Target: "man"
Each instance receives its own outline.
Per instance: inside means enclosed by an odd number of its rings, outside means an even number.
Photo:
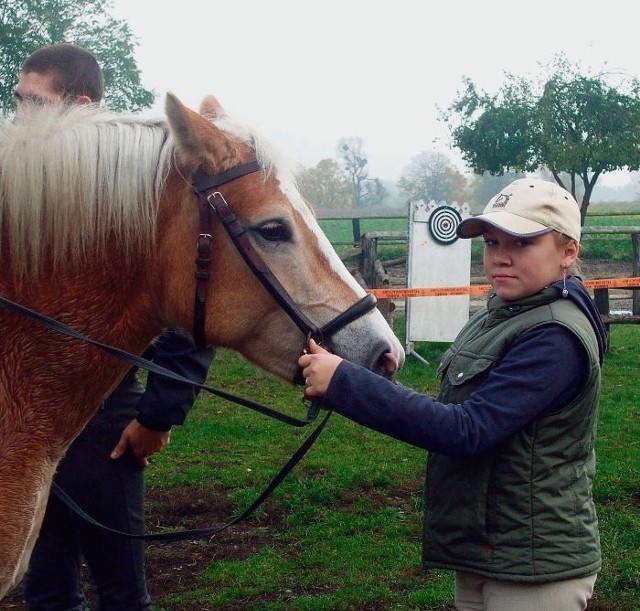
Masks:
[[[27,58],[21,68],[18,83],[14,90],[17,103],[17,112],[19,116],[25,109],[27,104],[58,103],[88,104],[101,102],[104,95],[104,82],[102,72],[95,57],[89,51],[74,45],[58,44],[40,49]]]
[[[148,456],[160,450],[169,442],[171,426],[183,422],[197,395],[193,386],[178,383],[150,373],[145,391],[133,367],[109,398],[102,403],[97,413],[74,442],[61,462],[54,479],[80,506],[97,520],[118,530],[139,534],[144,532],[143,498],[144,494],[143,470],[148,464]],[[134,611],[151,609],[144,568],[144,545],[142,541],[113,535],[89,525],[75,515],[53,494],[49,501],[40,533],[24,581],[25,599],[30,611],[83,611],[89,608],[82,587],[81,572],[83,560],[88,567],[94,597],[100,611]],[[21,120],[28,120],[28,111],[39,104],[80,104],[101,103],[104,91],[102,72],[94,56],[85,49],[70,44],[57,44],[35,51],[22,65],[15,91],[17,102],[16,116]],[[158,364],[200,383],[204,381],[213,356],[212,349],[197,349],[186,335],[178,330],[168,330],[145,355]]]

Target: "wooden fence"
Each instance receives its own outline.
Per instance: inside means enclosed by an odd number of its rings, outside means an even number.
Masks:
[[[390,283],[386,268],[406,263],[406,258],[396,259],[382,263],[377,254],[378,243],[382,241],[407,241],[407,231],[375,231],[363,234],[358,240],[359,244],[351,250],[343,254],[343,259],[357,258],[357,267],[360,280],[365,287],[372,288],[388,288]],[[610,289],[606,288],[594,289],[594,300],[608,329],[611,323],[640,323],[640,286],[627,287],[632,291],[632,308],[631,315],[612,314],[610,306]],[[593,234],[606,235],[629,235],[631,239],[633,256],[630,277],[640,277],[640,226],[588,226],[583,228],[583,235]],[[390,300],[380,300],[379,308],[389,320],[394,309]]]

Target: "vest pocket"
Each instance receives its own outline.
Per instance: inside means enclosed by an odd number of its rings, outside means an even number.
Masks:
[[[483,356],[464,354],[458,354],[450,361],[446,370],[447,379],[450,385],[456,387],[460,386],[485,374],[494,366],[496,359]]]

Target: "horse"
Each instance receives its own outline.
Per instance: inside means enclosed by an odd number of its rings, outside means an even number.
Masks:
[[[152,118],[91,107],[53,105],[32,110],[19,119],[4,118],[0,123],[0,296],[54,319],[92,339],[139,355],[167,328],[182,328],[210,345],[232,349],[257,366],[290,384],[298,381],[297,359],[306,342],[304,322],[332,330],[322,338],[327,349],[391,378],[403,364],[404,350],[378,309],[362,309],[337,325],[331,322],[360,304],[367,294],[343,264],[319,226],[312,207],[297,190],[294,165],[252,128],[231,119],[212,95],[205,98],[198,111],[188,108],[172,92],[166,95],[164,117]],[[40,527],[55,469],[67,449],[130,366],[95,346],[45,328],[9,309],[0,310],[0,600],[23,576]],[[220,199],[245,233],[245,253],[234,244],[212,204]],[[256,254],[286,298],[285,306],[246,261]],[[210,272],[201,268],[203,243],[209,246]]]

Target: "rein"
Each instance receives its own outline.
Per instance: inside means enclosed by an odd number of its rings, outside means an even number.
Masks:
[[[52,482],[52,490],[62,502],[79,516],[92,525],[116,535],[134,539],[169,541],[175,541],[207,537],[211,537],[238,523],[248,517],[275,489],[286,476],[304,456],[319,436],[329,419],[332,412],[328,411],[320,423],[274,477],[260,495],[238,515],[222,526],[208,528],[194,529],[145,534],[133,534],[111,528],[96,520],[88,514],[56,483]]]
[[[153,362],[113,346],[89,338],[54,319],[0,296],[0,306],[33,321],[42,326],[96,347],[132,365],[180,382],[185,383],[293,426],[300,427],[306,426],[315,420],[321,407],[319,402],[311,403],[306,420],[299,419],[254,402],[193,381]],[[213,536],[246,518],[272,493],[279,484],[304,456],[319,436],[326,425],[332,412],[328,411],[322,420],[291,457],[282,467],[259,496],[240,514],[224,525],[210,528],[174,531],[150,534],[133,534],[114,529],[96,520],[85,512],[56,482],[52,482],[51,490],[63,504],[85,521],[103,530],[119,536],[137,539],[174,541]]]
[[[227,169],[213,176],[197,170],[192,176],[192,188],[197,198],[199,212],[200,228],[197,240],[196,281],[193,338],[199,347],[207,346],[204,328],[206,313],[206,304],[213,242],[210,211],[215,211],[230,238],[250,269],[275,300],[307,338],[313,338],[319,344],[344,327],[376,307],[376,297],[368,294],[320,328],[314,324],[297,307],[289,294],[251,244],[246,229],[239,221],[217,188],[229,182],[262,169],[256,160]],[[28,318],[45,327],[92,345],[133,365],[183,383],[187,383],[202,390],[297,427],[305,426],[315,420],[321,407],[320,400],[312,401],[305,420],[292,417],[262,405],[193,381],[139,356],[89,338],[54,319],[0,296],[0,306]],[[240,514],[229,522],[219,527],[137,535],[113,529],[97,521],[85,512],[56,483],[52,482],[52,491],[65,505],[90,524],[117,535],[136,539],[173,541],[213,536],[246,518],[265,500],[303,457],[319,436],[333,412],[327,411],[325,417],[276,475],[261,494]],[[301,383],[301,372],[298,368],[296,381]]]
[[[132,365],[178,382],[185,383],[226,400],[243,406],[290,425],[297,427],[304,427],[315,420],[315,416],[309,416],[305,419],[299,419],[265,406],[210,386],[201,384],[174,372],[140,356],[90,338],[54,319],[0,296],[0,306],[35,322],[44,327],[83,342],[87,343]]]

